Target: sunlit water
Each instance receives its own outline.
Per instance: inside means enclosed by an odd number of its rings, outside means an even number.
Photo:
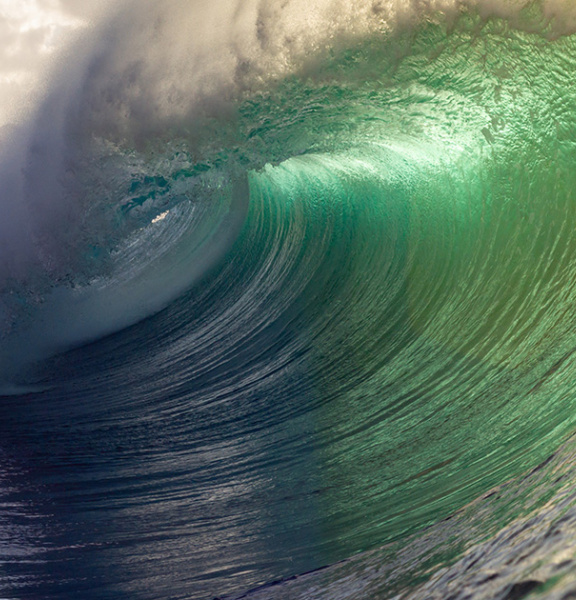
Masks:
[[[164,103],[150,111],[158,121],[139,119],[154,104],[138,79],[158,75],[151,66],[95,55],[78,61],[70,78],[82,93],[59,88],[47,95],[26,134],[14,133],[15,152],[6,153],[2,172],[12,199],[3,233],[0,371],[4,396],[0,404],[0,594],[12,598],[208,598],[237,595],[262,585],[253,598],[386,598],[405,591],[416,598],[511,595],[564,593],[572,580],[573,433],[576,425],[576,241],[575,236],[576,38],[546,21],[536,4],[514,19],[484,18],[475,12],[422,13],[422,19],[330,37],[293,66],[251,79],[255,64],[235,64],[235,88],[217,101],[202,77],[202,108],[167,115]],[[538,537],[555,527],[560,531],[552,545]],[[123,56],[119,24],[110,36]],[[269,583],[307,572],[313,573],[273,586]],[[168,96],[182,103],[177,81]],[[20,184],[11,166],[24,164]],[[115,68],[124,77],[118,93]]]

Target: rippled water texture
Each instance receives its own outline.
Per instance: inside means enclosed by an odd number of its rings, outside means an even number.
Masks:
[[[403,592],[418,598],[460,598],[464,589],[480,598],[519,598],[530,591],[546,596],[571,584],[574,520],[573,434],[576,423],[576,195],[576,37],[546,17],[537,3],[508,19],[477,9],[434,12],[424,7],[405,20],[384,21],[378,4],[367,8],[375,23],[360,31],[334,30],[302,59],[272,72],[265,61],[237,61],[231,89],[219,96],[220,66],[195,80],[203,104],[166,116],[148,93],[183,102],[177,82],[168,84],[160,66],[126,62],[95,51],[69,76],[72,84],[47,96],[22,147],[24,184],[7,179],[27,210],[9,209],[22,235],[3,225],[0,374],[5,395],[0,402],[0,592],[6,598],[206,599],[235,594],[309,571],[309,575],[255,592],[253,598],[382,598]],[[260,43],[296,48],[298,38],[266,38],[267,8],[262,6]],[[124,56],[119,27],[106,38]],[[162,83],[147,89],[140,83],[152,74]],[[210,58],[213,38],[197,37]],[[555,526],[560,533],[553,543],[542,541]]]

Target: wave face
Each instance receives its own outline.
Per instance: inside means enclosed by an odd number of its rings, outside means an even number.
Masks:
[[[476,597],[496,597],[484,580],[470,583],[471,547],[488,567],[516,560],[518,531],[534,544],[539,524],[554,521],[566,510],[576,415],[576,237],[576,145],[576,41],[573,10],[561,3],[492,6],[488,3],[243,3],[128,2],[108,15],[56,65],[33,116],[10,132],[0,163],[5,219],[0,226],[1,415],[0,594],[13,598],[209,598],[233,594],[330,565],[335,567],[256,592],[254,598],[374,597],[406,592],[449,564],[451,588],[437,579],[412,597],[441,597],[464,587]],[[523,583],[510,574],[501,593],[556,589],[563,580],[551,569]],[[566,535],[537,565],[551,565],[571,543]],[[536,529],[518,525],[531,515]]]

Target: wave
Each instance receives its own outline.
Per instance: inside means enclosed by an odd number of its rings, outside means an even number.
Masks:
[[[574,432],[574,219],[576,100],[570,76],[574,72],[576,12],[569,3],[411,2],[160,2],[139,1],[106,8],[88,33],[60,55],[38,95],[36,113],[6,133],[0,164],[4,218],[0,224],[1,415],[2,450],[11,466],[5,496],[19,505],[9,531],[37,560],[7,558],[2,594],[148,598],[228,595],[328,565],[337,566],[258,593],[306,597],[314,586],[349,594],[346,582],[387,595],[406,591],[449,563],[463,587],[469,546],[504,533],[532,510],[544,521],[557,518],[563,492],[551,467],[538,479],[526,474],[555,454]],[[556,454],[555,469],[569,471],[570,449]],[[398,578],[386,568],[374,577],[364,574],[375,565],[397,565]],[[439,550],[429,541],[436,533],[449,540]],[[408,558],[432,546],[430,561]],[[38,528],[22,527],[28,509]],[[516,556],[512,541],[497,550]],[[521,491],[536,499],[519,505]],[[495,489],[502,502],[488,500]]]

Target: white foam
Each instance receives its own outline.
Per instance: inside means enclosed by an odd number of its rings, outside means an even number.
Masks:
[[[35,316],[37,327],[11,342],[12,347],[34,346],[33,337],[45,337],[40,355],[116,330],[162,307],[202,272],[168,275],[162,262],[150,270],[148,283],[136,277],[113,291],[73,294],[71,290],[45,294],[51,278],[57,280],[74,265],[75,244],[81,244],[86,226],[86,193],[77,183],[77,174],[90,159],[94,137],[106,139],[125,147],[146,148],[148,144],[177,135],[188,137],[192,148],[197,134],[206,120],[216,117],[223,122],[232,117],[234,101],[296,71],[313,74],[319,63],[315,60],[330,47],[348,44],[369,34],[412,25],[439,12],[450,18],[468,7],[474,7],[485,17],[497,15],[519,22],[529,0],[200,0],[126,0],[94,3],[87,0],[28,0],[14,13],[1,8],[16,6],[12,0],[0,0],[0,29],[12,32],[0,44],[0,57],[15,53],[15,60],[0,69],[0,92],[3,79],[24,87],[26,111],[13,111],[15,127],[0,129],[0,291],[11,281],[47,297]],[[576,30],[576,6],[567,0],[544,0],[544,17],[553,20],[558,34]],[[11,92],[0,96],[0,114],[18,96]],[[54,32],[77,31],[82,27],[82,36],[74,38]],[[44,34],[40,42],[28,33],[35,28]],[[55,315],[65,316],[70,325],[62,327]],[[158,294],[150,294],[150,280],[159,286]]]
[[[28,90],[28,100],[22,104],[36,109],[19,115],[19,129],[0,132],[0,206],[3,216],[0,226],[0,279],[7,274],[24,280],[32,257],[49,272],[60,269],[62,236],[71,241],[84,218],[83,191],[74,189],[76,173],[83,168],[94,135],[122,144],[141,147],[176,134],[193,140],[208,118],[228,119],[233,113],[234,100],[247,91],[253,92],[295,71],[313,72],[317,66],[314,57],[322,54],[328,46],[344,44],[378,30],[391,30],[437,13],[456,15],[466,6],[476,6],[484,16],[497,15],[517,18],[529,0],[203,0],[192,3],[186,0],[126,0],[96,3],[48,0],[31,0],[10,11],[0,10],[0,26],[11,30],[3,54],[22,53],[11,67],[0,68],[0,81],[27,65],[26,78],[34,71],[43,84]],[[576,5],[565,0],[545,0],[544,13],[562,28],[576,28]],[[76,29],[84,27],[79,40],[60,35],[60,44],[69,46],[56,52],[54,30]],[[53,69],[45,60],[30,58],[42,54],[51,40]],[[33,26],[42,33],[40,41],[26,37]],[[9,94],[0,96],[0,110],[14,98]]]

